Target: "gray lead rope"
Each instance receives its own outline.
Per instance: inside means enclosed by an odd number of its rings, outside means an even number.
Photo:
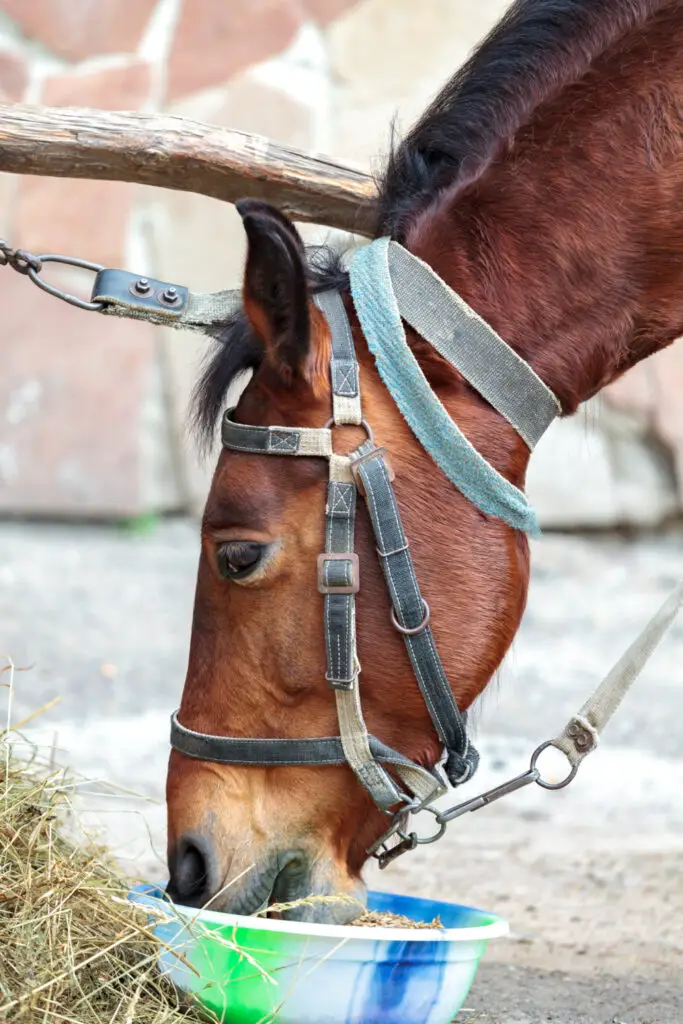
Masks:
[[[547,790],[563,789],[574,779],[584,758],[597,747],[601,733],[663,638],[674,622],[683,604],[683,582],[681,582],[602,681],[577,714],[572,717],[558,737],[541,743],[532,754],[529,770],[482,794],[436,813],[437,823],[443,828],[451,821],[469,812],[475,811],[534,782]],[[563,752],[570,763],[570,772],[559,782],[544,780],[537,763],[542,752],[551,746]],[[386,864],[391,857],[391,851],[384,859]]]
[[[585,703],[577,714],[569,721],[560,735],[551,744],[565,754],[573,768],[577,768],[585,757],[596,747],[601,733],[628,691],[676,618],[683,603],[683,582],[681,582]]]

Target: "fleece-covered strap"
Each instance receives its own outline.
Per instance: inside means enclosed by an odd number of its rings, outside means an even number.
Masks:
[[[389,268],[389,239],[379,239],[357,251],[350,265],[350,281],[354,305],[368,345],[374,356],[379,373],[403,416],[422,445],[458,490],[486,514],[499,518],[516,529],[535,534],[539,532],[536,517],[523,492],[508,481],[481,456],[453,421],[426,379],[407,342]]]

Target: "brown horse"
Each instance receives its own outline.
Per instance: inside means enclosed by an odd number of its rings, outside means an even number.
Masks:
[[[683,5],[677,0],[519,0],[392,154],[380,188],[377,236],[391,236],[427,263],[521,355],[558,397],[564,416],[644,358],[683,334]],[[392,457],[396,493],[439,650],[460,709],[467,709],[488,684],[516,634],[525,605],[530,559],[525,535],[477,509],[452,486],[413,436],[379,378],[348,297],[348,279],[334,259],[307,261],[294,225],[267,205],[247,202],[240,205],[248,240],[242,313],[217,332],[217,349],[197,390],[198,423],[211,436],[232,379],[247,367],[255,370],[234,415],[241,424],[321,427],[330,418],[330,335],[311,294],[323,287],[339,287],[346,300],[361,368],[364,416]],[[261,458],[248,452],[223,451],[218,462],[205,511],[189,664],[178,720],[192,730],[228,736],[293,738],[336,735],[334,696],[326,683],[321,599],[316,586],[316,559],[324,545],[325,463],[318,459]],[[269,899],[329,892],[362,892],[360,874],[369,847],[386,828],[386,821],[348,767],[243,767],[210,763],[172,752],[167,787],[171,892],[176,899],[197,905],[218,894],[214,907],[248,913]],[[364,576],[357,602],[362,701],[370,732],[422,765],[434,765],[441,748],[400,637],[389,623],[390,607],[366,514],[359,512],[356,543]],[[529,452],[514,429],[411,329],[407,338],[430,384],[465,435],[490,464],[514,485],[523,488]],[[349,452],[363,437],[356,427],[335,431],[335,450]]]

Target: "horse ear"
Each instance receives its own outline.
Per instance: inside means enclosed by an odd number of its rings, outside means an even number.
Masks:
[[[255,200],[241,200],[235,205],[243,221],[248,240],[248,247],[243,292],[245,312],[253,328],[265,344],[267,355],[286,384],[303,375],[310,347],[311,328],[308,307],[308,294],[303,243],[293,223],[282,213],[267,203]]]

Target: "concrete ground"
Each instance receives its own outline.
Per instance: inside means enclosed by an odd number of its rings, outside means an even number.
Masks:
[[[408,855],[383,874],[369,873],[374,884],[412,893],[443,897],[498,912],[511,922],[511,938],[492,943],[458,1021],[486,1024],[681,1024],[683,1017],[683,618],[668,636],[609,729],[604,742],[569,789],[550,794],[533,787],[456,822],[443,842]],[[90,781],[79,788],[79,805],[89,824],[97,825],[134,873],[163,878],[163,794],[169,713],[178,703],[185,670],[197,553],[197,530],[194,523],[169,520],[144,533],[117,528],[0,523],[0,649],[31,671],[15,674],[12,716],[14,723],[57,696],[62,701],[26,726],[23,733]],[[535,744],[557,732],[683,574],[683,536],[673,533],[665,537],[638,539],[545,537],[534,544],[534,571],[527,614],[512,654],[474,716],[483,767],[463,798],[524,769]]]

